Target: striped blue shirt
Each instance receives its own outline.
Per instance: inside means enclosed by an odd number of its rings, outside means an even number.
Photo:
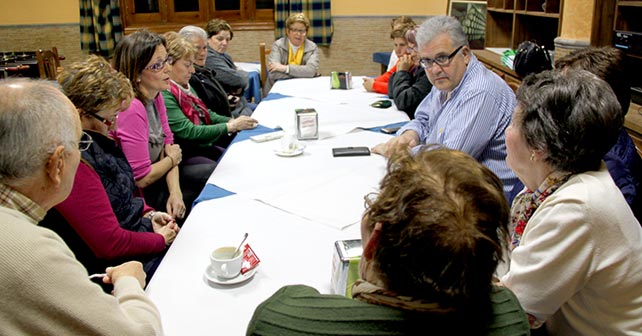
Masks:
[[[452,92],[450,98],[446,100],[447,92],[439,90],[434,86],[418,107],[415,114],[415,118],[398,131],[397,135],[407,130],[415,130],[419,135],[420,144],[441,144],[448,148],[459,150],[468,153],[496,174],[502,181],[504,185],[504,193],[509,194],[517,181],[517,177],[507,165],[505,160],[506,156],[505,131],[510,122],[513,110],[516,105],[515,94],[507,84],[487,68],[471,54],[471,58],[461,82]],[[413,149],[416,153],[420,145]]]

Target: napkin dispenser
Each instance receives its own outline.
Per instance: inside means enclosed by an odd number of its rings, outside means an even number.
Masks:
[[[331,77],[330,75],[331,83],[331,88],[334,89],[352,89],[352,77],[351,72],[339,72],[333,71],[335,72],[331,72]]]
[[[296,133],[297,139],[302,140],[307,140],[318,139],[319,135],[318,122],[318,114],[314,108],[307,108],[303,109],[295,109],[295,117]]]
[[[339,240],[335,242],[335,251],[334,249],[332,264],[333,268],[331,282],[333,294],[343,295],[351,299],[351,290],[353,285],[359,278],[359,263],[362,252],[362,246],[361,239],[356,239],[352,240]]]

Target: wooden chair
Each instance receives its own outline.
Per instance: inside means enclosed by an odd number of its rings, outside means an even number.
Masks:
[[[260,43],[259,45],[260,61],[260,72],[261,84],[262,88],[265,85],[267,77],[268,70],[267,69],[267,58],[271,51],[270,49],[266,49],[266,47],[265,43]]]
[[[61,57],[59,56],[58,51],[56,47],[54,47],[50,50],[46,50],[40,49],[36,51],[36,55],[40,76],[43,79],[56,80],[57,75],[59,71],[60,67],[60,61]]]

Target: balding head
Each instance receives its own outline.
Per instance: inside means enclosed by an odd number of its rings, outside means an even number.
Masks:
[[[19,79],[20,80],[6,80],[0,81],[0,183],[11,185],[18,185],[22,180],[42,173],[48,161],[58,146],[63,146],[65,150],[77,150],[80,129],[79,118],[72,103],[57,88],[45,81],[39,81]]]

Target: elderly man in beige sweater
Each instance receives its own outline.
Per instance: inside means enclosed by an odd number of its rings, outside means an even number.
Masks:
[[[103,282],[114,285],[113,295],[105,294],[101,288],[89,280],[87,272],[57,234],[37,225],[49,209],[66,198],[70,192],[80,157],[80,151],[91,145],[91,138],[82,132],[78,115],[72,103],[52,85],[42,81],[6,80],[0,82],[0,224],[2,231],[0,240],[0,335],[154,335],[162,334],[159,312],[143,291],[145,275],[139,262],[130,262],[107,269]]]

